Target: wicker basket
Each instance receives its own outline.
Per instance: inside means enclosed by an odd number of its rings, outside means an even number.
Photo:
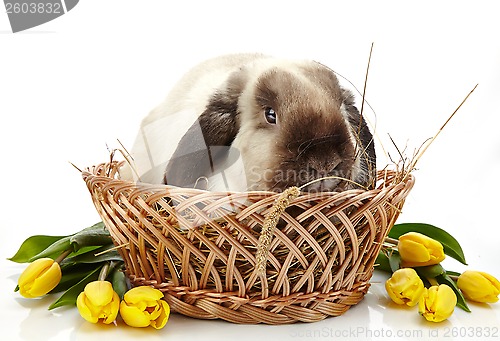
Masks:
[[[339,193],[300,194],[297,198],[283,199],[283,195],[267,192],[225,193],[129,182],[119,179],[118,172],[121,163],[113,162],[88,168],[82,174],[96,207],[124,260],[127,274],[134,286],[150,285],[162,291],[172,310],[191,317],[205,319],[221,319],[236,323],[252,323],[281,324],[297,322],[315,322],[330,316],[339,316],[361,300],[369,287],[375,260],[384,238],[397,219],[406,197],[414,184],[414,178],[392,171],[379,171],[376,190],[351,190]],[[263,249],[261,233],[265,224],[273,219],[277,226],[269,235],[268,245]],[[265,257],[261,272],[257,264],[259,251]],[[282,211],[276,209],[276,201],[281,200]]]

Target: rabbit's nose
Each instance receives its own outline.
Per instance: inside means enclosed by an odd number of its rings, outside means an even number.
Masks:
[[[309,161],[308,166],[308,171],[312,174],[314,178],[322,178],[333,175],[339,176],[338,172],[340,167],[339,166],[341,162],[340,158],[338,156],[334,156],[324,160],[313,159]]]

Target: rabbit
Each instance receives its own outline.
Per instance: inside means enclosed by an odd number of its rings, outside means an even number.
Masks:
[[[141,181],[185,187],[195,187],[213,190],[246,191],[282,191],[291,186],[300,186],[304,192],[334,192],[357,188],[373,188],[376,177],[375,169],[376,157],[372,133],[354,103],[354,97],[350,91],[341,87],[335,73],[331,69],[316,61],[283,59],[259,54],[233,54],[214,58],[197,65],[177,83],[162,104],[153,110],[142,122],[139,137],[131,152],[139,172]]]

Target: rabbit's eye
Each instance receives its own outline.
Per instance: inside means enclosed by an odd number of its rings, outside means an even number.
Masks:
[[[265,117],[266,121],[270,124],[276,124],[277,122],[277,118],[276,113],[274,110],[274,109],[268,107],[268,108],[265,109]]]

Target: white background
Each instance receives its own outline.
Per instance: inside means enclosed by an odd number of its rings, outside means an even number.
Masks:
[[[477,89],[421,160],[415,173],[417,181],[398,222],[428,222],[446,229],[461,242],[470,268],[487,271],[500,279],[498,202],[500,163],[500,39],[500,20],[495,2],[425,1],[238,1],[169,1],[85,0],[59,19],[21,33],[12,34],[6,13],[0,11],[0,174],[2,181],[0,227],[0,329],[8,340],[92,339],[97,337],[129,339],[256,340],[262,337],[280,339],[378,339],[404,332],[408,335],[398,339],[452,339],[452,332],[483,334],[487,328],[500,327],[500,305],[471,305],[473,312],[468,314],[458,309],[448,321],[440,324],[427,323],[414,309],[402,309],[390,303],[383,288],[384,275],[376,275],[366,299],[342,316],[317,323],[282,326],[241,326],[219,321],[201,321],[174,315],[162,331],[132,329],[122,325],[105,327],[92,325],[80,318],[76,309],[45,310],[54,297],[28,300],[13,292],[19,274],[25,267],[7,261],[25,238],[34,234],[67,235],[99,221],[81,176],[68,162],[84,167],[108,160],[107,144],[116,147],[118,138],[128,147],[132,144],[141,118],[162,101],[171,85],[190,67],[205,58],[229,52],[261,52],[286,57],[303,57],[317,60],[333,68],[362,89],[370,44],[375,42],[366,97],[376,114],[380,166],[387,163],[380,145],[395,155],[395,150],[386,137],[390,134],[401,149],[408,143],[408,155],[436,131],[477,82]],[[466,268],[450,259],[444,264],[448,269],[461,271]],[[500,329],[494,339],[500,339]]]

